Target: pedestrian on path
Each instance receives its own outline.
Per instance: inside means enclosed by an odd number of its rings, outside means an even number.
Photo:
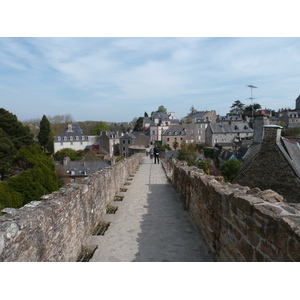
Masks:
[[[153,159],[153,152],[154,154],[153,149],[152,147],[149,152],[150,152],[150,159]]]
[[[155,145],[154,150],[154,163],[155,165],[157,160],[158,163],[159,165],[159,159],[160,149],[156,146],[158,145]]]

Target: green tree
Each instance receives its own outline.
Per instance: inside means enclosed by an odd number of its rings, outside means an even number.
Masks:
[[[33,143],[33,135],[30,131],[29,127],[22,124],[22,122],[18,121],[17,117],[11,113],[2,108],[0,108],[0,127],[9,137],[17,150],[21,148],[24,145],[32,145]]]
[[[43,153],[39,146],[23,146],[18,152],[14,159],[14,167],[19,173],[0,183],[0,207],[11,207],[18,208],[34,200],[39,200],[42,195],[49,194],[58,189],[58,179],[53,161]]]
[[[252,116],[252,111],[254,115],[255,115],[258,109],[261,109],[261,105],[257,103],[252,104],[254,105],[249,105],[244,108],[244,113],[249,116]]]
[[[235,159],[231,159],[227,161],[221,166],[222,177],[223,175],[225,179],[229,181],[233,180],[236,176],[241,166],[241,162],[239,160]]]
[[[193,104],[190,109],[191,114],[195,113],[198,111],[194,108]]]
[[[230,112],[234,114],[239,115],[243,113],[244,109],[244,105],[240,100],[236,100],[236,102],[235,100],[233,104],[232,104]]]
[[[46,146],[48,145],[51,138],[50,134],[51,132],[50,123],[46,116],[44,114],[40,123],[40,129],[39,133],[37,137],[40,144],[43,147],[44,151],[45,153],[46,151]]]
[[[92,131],[92,135],[100,135],[102,131],[109,131],[109,127],[107,123],[106,122],[100,121],[101,122],[97,122],[93,127]]]
[[[29,127],[24,125],[18,120],[16,116],[2,108],[0,108],[0,168],[1,180],[4,180],[9,174],[9,170],[12,164],[14,156],[20,148],[24,145],[32,145],[34,141],[33,140],[33,135],[30,131]]]
[[[161,105],[157,108],[159,109],[155,112],[167,113],[167,108],[166,108],[162,105]]]
[[[134,129],[132,130],[137,131],[142,131],[143,125],[143,117],[139,117],[136,121],[134,127]]]
[[[186,161],[189,167],[190,166],[195,166],[196,164],[196,159],[199,154],[199,152],[196,143],[188,143],[183,142],[181,145],[181,148],[178,153],[178,159],[182,161]]]
[[[77,151],[73,149],[69,148],[64,148],[56,153],[55,155],[59,160],[63,160],[65,158],[63,157],[68,157],[73,161],[80,160],[84,153],[83,151]]]
[[[147,112],[145,110],[144,117],[149,117]]]

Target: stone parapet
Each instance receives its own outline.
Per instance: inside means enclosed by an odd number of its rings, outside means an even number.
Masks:
[[[11,261],[24,262],[59,262],[76,261],[77,258],[86,240],[105,212],[106,205],[111,202],[120,189],[139,164],[143,154],[136,154],[110,167],[102,170],[86,178],[82,184],[71,183],[58,191],[48,195],[44,195],[39,201],[33,201],[19,209],[7,208],[3,210],[3,216],[0,217],[0,261],[5,262]]]
[[[262,191],[257,188],[251,188],[236,184],[224,183],[221,177],[207,176],[200,170],[194,167],[184,167],[170,160],[165,166],[167,174],[175,189],[178,193],[185,208],[189,213],[200,230],[211,251],[215,256],[216,261],[262,262],[273,261],[300,261],[300,204],[290,203],[285,202],[282,196],[271,190]]]

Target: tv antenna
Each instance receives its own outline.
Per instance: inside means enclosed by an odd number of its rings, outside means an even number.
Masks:
[[[247,86],[251,89],[251,97],[249,99],[251,100],[252,112],[252,119],[253,117],[253,99],[256,99],[252,97],[252,90],[253,88],[257,88],[257,87],[251,84]]]

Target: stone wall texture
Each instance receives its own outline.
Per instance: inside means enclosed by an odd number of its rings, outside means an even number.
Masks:
[[[184,206],[201,232],[215,258],[216,261],[229,262],[234,261],[245,262],[300,261],[300,204],[285,202],[284,198],[272,190],[266,190],[262,191],[258,188],[252,188],[223,182],[223,177],[206,176],[201,170],[194,167],[185,167],[172,160],[165,164],[165,169],[170,180],[179,195]]]
[[[38,201],[33,201],[19,209],[7,208],[3,210],[4,215],[0,217],[0,261],[5,262],[11,261],[26,262],[61,262],[76,261],[81,251],[86,239],[91,235],[93,229],[101,219],[102,215],[105,213],[106,205],[111,202],[129,177],[140,163],[141,154],[137,154],[120,162],[113,166],[100,171],[88,177],[80,184],[72,183],[49,195],[45,195]]]

